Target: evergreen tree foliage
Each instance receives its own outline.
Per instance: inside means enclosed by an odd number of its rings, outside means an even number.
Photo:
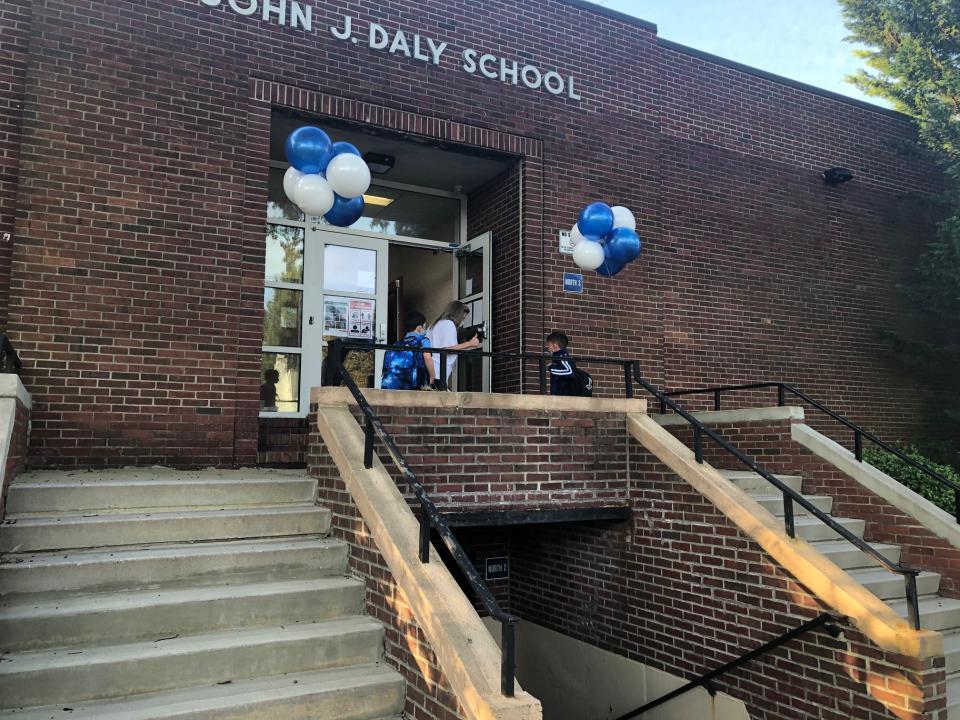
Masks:
[[[895,108],[915,118],[920,143],[944,170],[949,184],[943,198],[946,219],[939,226],[936,236],[921,255],[908,294],[933,331],[925,340],[897,338],[898,349],[910,356],[914,367],[923,374],[922,381],[938,390],[939,409],[952,420],[954,437],[960,436],[960,0],[839,0],[851,40],[867,48],[855,52],[866,59],[868,68],[850,79],[868,94],[890,100]]]

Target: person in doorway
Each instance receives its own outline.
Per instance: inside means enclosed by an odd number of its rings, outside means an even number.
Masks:
[[[576,367],[568,352],[569,340],[568,336],[560,331],[553,331],[546,338],[546,347],[554,358],[549,368],[551,380],[551,395],[568,396],[592,396],[593,382],[591,376]]]
[[[280,378],[279,372],[275,369],[269,369],[264,372],[264,383],[261,384],[260,388],[261,410],[269,412],[276,412],[277,384]]]
[[[418,311],[412,310],[405,315],[405,326],[406,336],[395,344],[411,348],[411,351],[399,350],[388,350],[384,356],[381,388],[386,389],[415,390],[432,385],[435,379],[433,360],[430,353],[418,350],[430,347],[430,342],[426,335],[426,317]]]
[[[463,303],[459,301],[451,301],[444,310],[428,329],[428,336],[431,347],[436,349],[441,348],[453,350],[464,350],[480,347],[481,339],[476,335],[463,342],[458,342],[457,329],[462,324],[469,314],[469,308]],[[441,378],[440,357],[439,353],[433,353],[433,364],[434,376],[442,383],[441,389],[449,388],[449,380],[457,361],[457,355],[448,355],[446,359],[446,377]]]

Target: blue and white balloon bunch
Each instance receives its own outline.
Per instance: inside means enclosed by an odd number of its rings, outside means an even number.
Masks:
[[[364,209],[363,195],[369,188],[371,181],[371,173],[359,150],[348,142],[333,142],[323,130],[314,126],[303,126],[292,132],[286,141],[285,152],[290,165],[284,177],[283,185],[286,196],[307,215],[323,216],[328,223],[341,227],[349,227],[362,216]]]
[[[574,244],[573,259],[577,266],[586,270],[595,270],[600,274],[606,276],[614,276],[640,254],[641,242],[636,230],[636,222],[634,216],[630,210],[622,206],[611,207],[601,202],[593,202],[584,207],[571,231],[571,237]]]

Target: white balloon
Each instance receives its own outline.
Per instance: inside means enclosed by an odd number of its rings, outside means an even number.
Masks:
[[[292,200],[308,215],[323,216],[334,206],[334,192],[327,181],[320,174],[303,174],[294,187]]]
[[[595,270],[601,266],[605,259],[604,249],[601,244],[596,242],[585,239],[576,245],[572,256],[575,263],[578,267],[587,270]]]
[[[585,236],[581,233],[576,223],[571,230],[571,240],[574,248],[581,242],[586,240]]]
[[[623,206],[615,206],[610,209],[612,209],[614,216],[613,228],[625,227],[636,231],[636,221],[632,212],[627,208]]]
[[[327,180],[334,191],[342,197],[349,199],[359,197],[367,191],[371,183],[371,173],[366,163],[362,158],[350,153],[344,153],[334,157],[327,166],[326,173]]]
[[[285,172],[283,180],[283,186],[284,192],[288,199],[293,201],[294,189],[295,185],[304,174],[291,165]]]

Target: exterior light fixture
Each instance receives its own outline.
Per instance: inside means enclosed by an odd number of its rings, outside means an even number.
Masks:
[[[364,194],[363,199],[365,204],[373,206],[386,207],[393,203],[395,199],[376,195]]]
[[[371,152],[368,152],[363,155],[363,159],[367,164],[372,174],[382,175],[387,173],[394,167],[395,161],[394,156]]]
[[[822,174],[823,179],[828,185],[835,186],[839,185],[853,179],[854,177],[853,173],[848,168],[836,167],[825,170]]]

